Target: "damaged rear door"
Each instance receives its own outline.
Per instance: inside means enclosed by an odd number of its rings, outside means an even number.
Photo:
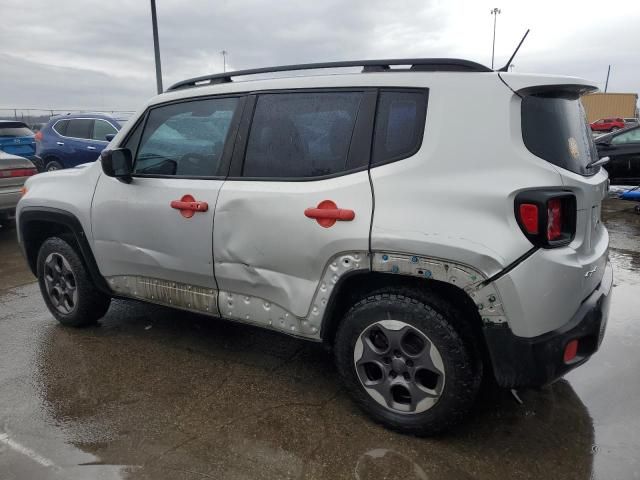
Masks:
[[[308,320],[314,310],[323,309],[320,305],[312,306],[314,297],[322,305],[326,304],[329,290],[325,280],[334,281],[338,277],[327,276],[331,268],[338,269],[350,262],[357,264],[357,268],[368,268],[367,256],[372,208],[372,196],[368,172],[376,94],[375,90],[359,89],[315,89],[264,93],[250,96],[242,119],[229,176],[221,189],[216,208],[214,230],[214,259],[216,279],[220,290],[219,305],[222,316],[264,325],[291,333],[314,336],[318,334],[319,324]],[[326,296],[315,294],[326,291]]]

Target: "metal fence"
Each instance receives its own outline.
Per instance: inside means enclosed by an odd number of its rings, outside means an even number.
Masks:
[[[70,108],[66,109],[40,108],[9,108],[0,108],[0,120],[12,120],[21,121],[29,125],[47,122],[53,116],[57,115],[98,112],[114,115],[130,115],[135,112],[132,110],[116,110],[94,109],[82,109]]]

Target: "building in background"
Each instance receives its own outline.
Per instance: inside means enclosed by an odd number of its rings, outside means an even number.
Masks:
[[[588,122],[591,123],[602,118],[616,117],[625,118],[638,117],[638,109],[637,104],[638,98],[638,94],[634,93],[595,93],[582,96],[582,102],[585,108]]]

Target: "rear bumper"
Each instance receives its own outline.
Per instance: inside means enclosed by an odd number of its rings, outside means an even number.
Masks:
[[[528,338],[515,336],[507,325],[487,326],[484,331],[497,383],[507,388],[541,386],[552,382],[576,367],[586,362],[598,349],[604,335],[609,312],[613,275],[611,264],[607,262],[605,273],[599,286],[581,305],[569,322],[559,329],[536,337]],[[577,357],[566,364],[564,360],[564,351],[567,343],[575,339],[579,341]]]
[[[0,217],[4,218],[8,217],[11,218],[15,217],[15,210],[18,202],[21,196],[20,186],[16,187],[7,187],[0,190]]]

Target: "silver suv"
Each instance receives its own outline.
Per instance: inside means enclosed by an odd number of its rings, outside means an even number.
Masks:
[[[18,207],[19,239],[51,313],[64,325],[82,326],[96,322],[107,312],[112,298],[133,298],[239,322],[245,322],[332,346],[340,376],[356,402],[376,421],[402,432],[425,435],[444,431],[470,411],[483,377],[493,376],[499,385],[509,388],[546,385],[587,360],[600,346],[607,318],[613,272],[608,261],[608,234],[600,220],[601,202],[607,190],[607,173],[600,167],[579,97],[596,88],[581,79],[496,72],[473,62],[450,59],[407,59],[299,65],[225,73],[183,81],[153,99],[120,131],[93,166],[31,177]],[[363,66],[363,72],[283,78],[246,79],[257,73]],[[457,121],[462,115],[469,120],[462,128]]]

